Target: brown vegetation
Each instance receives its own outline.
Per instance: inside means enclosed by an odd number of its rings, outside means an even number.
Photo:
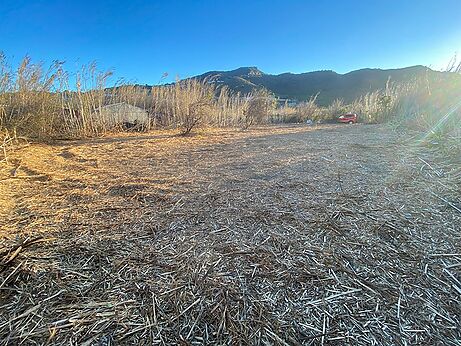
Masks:
[[[77,138],[98,136],[105,133],[124,130],[122,124],[115,126],[112,120],[105,117],[101,109],[106,105],[125,103],[142,108],[150,114],[150,122],[142,129],[162,128],[179,129],[181,133],[186,134],[199,125],[223,127],[248,127],[254,124],[267,123],[270,109],[269,105],[273,103],[273,97],[264,91],[257,91],[249,95],[232,95],[225,87],[218,91],[212,82],[191,79],[168,85],[149,88],[133,85],[120,84],[112,88],[107,88],[107,81],[111,73],[98,71],[95,64],[83,67],[75,76],[70,76],[58,62],[45,71],[41,64],[33,64],[27,56],[16,71],[9,68],[4,58],[0,59],[0,128],[17,131],[23,135],[40,140],[54,138]]]
[[[308,119],[315,122],[334,122],[339,115],[345,112],[358,112],[360,121],[368,123],[391,122],[395,127],[416,129],[440,137],[458,135],[461,121],[459,97],[461,90],[459,78],[421,79],[402,85],[396,85],[389,81],[384,89],[365,94],[351,104],[345,104],[340,98],[327,107],[319,107],[316,103],[317,96],[295,106],[283,105],[276,108],[274,96],[264,90],[256,90],[247,95],[233,94],[225,87],[218,89],[212,81],[190,79],[167,85],[149,88],[121,83],[114,88],[106,88],[111,72],[99,72],[95,64],[84,67],[74,77],[65,71],[62,63],[57,62],[47,69],[39,64],[32,64],[30,58],[25,58],[16,70],[9,67],[4,58],[0,56],[0,128],[16,131],[21,135],[39,139],[60,138],[76,138],[97,136],[109,132],[116,132],[126,129],[120,124],[114,126],[113,122],[99,115],[102,107],[109,104],[124,103],[142,108],[149,113],[150,121],[142,129],[147,130],[158,128],[178,129],[185,134],[200,126],[247,128],[252,125],[273,122],[304,122]],[[454,74],[459,73],[460,67],[453,62],[449,69]]]
[[[461,241],[459,232],[461,165],[419,145],[415,139],[392,132],[382,125],[323,126],[314,129],[303,126],[276,126],[240,131],[212,129],[190,137],[178,137],[171,131],[128,134],[48,145],[33,144],[11,154],[9,165],[0,165],[0,344],[111,345],[196,344],[305,345],[333,344],[380,345],[403,344],[457,344],[461,337],[460,305]]]

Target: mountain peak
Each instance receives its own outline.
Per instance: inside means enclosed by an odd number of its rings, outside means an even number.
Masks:
[[[256,77],[264,75],[265,74],[256,67],[257,66],[251,66],[249,67],[241,67],[231,71],[227,72],[230,75],[254,77]]]

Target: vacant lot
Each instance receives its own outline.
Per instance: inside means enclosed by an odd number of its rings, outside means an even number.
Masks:
[[[293,127],[267,127],[246,132],[213,130],[186,139],[166,133],[139,134],[49,145],[31,145],[11,154],[9,165],[0,167],[0,344],[116,345],[121,344],[251,344],[258,345],[361,344],[365,345],[420,344],[461,345],[461,190],[460,162],[451,162],[418,145],[415,139],[393,133],[384,126],[359,126]]]

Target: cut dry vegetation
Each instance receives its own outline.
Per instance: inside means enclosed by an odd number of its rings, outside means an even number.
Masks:
[[[382,125],[306,127],[302,126],[256,128],[250,131],[209,130],[190,137],[173,136],[168,132],[151,132],[46,145],[33,144],[11,153],[1,168],[0,187],[0,344],[117,345],[183,344],[274,345],[436,345],[461,345],[461,165],[417,144],[417,140],[397,134]]]

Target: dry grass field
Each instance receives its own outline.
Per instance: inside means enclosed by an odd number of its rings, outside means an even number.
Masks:
[[[383,125],[330,126],[311,128],[300,126],[268,126],[247,131],[209,130],[185,138],[166,132],[127,134],[89,140],[34,144],[10,153],[9,164],[0,167],[0,345],[33,344],[82,345],[248,345],[461,345],[461,165],[417,144],[416,139],[394,133]]]

